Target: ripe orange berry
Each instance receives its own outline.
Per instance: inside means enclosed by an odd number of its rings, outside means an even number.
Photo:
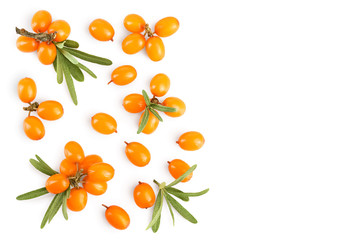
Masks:
[[[153,206],[155,202],[156,196],[155,198],[155,194],[152,188],[149,184],[141,182],[139,182],[139,183],[135,188],[133,194],[134,200],[137,206],[141,208],[148,208]]]
[[[188,151],[194,151],[199,149],[204,145],[205,141],[205,140],[202,134],[196,131],[191,131],[184,133],[181,135],[176,143],[178,143],[181,148]]]
[[[137,76],[137,73],[135,68],[129,65],[124,65],[119,67],[118,67],[114,70],[113,71],[111,75],[111,80],[108,84],[112,82],[117,85],[126,85],[134,81]]]
[[[73,188],[70,190],[70,194],[68,199],[67,200],[67,207],[72,211],[80,211],[84,209],[87,203],[87,193],[84,188],[80,187],[78,188]]]
[[[96,39],[100,41],[109,41],[109,40],[113,41],[114,31],[114,29],[110,23],[103,19],[94,19],[89,26],[89,31],[92,36]]]
[[[72,161],[68,159],[64,159],[60,164],[59,171],[60,169],[60,173],[69,177],[70,176],[75,176],[75,175],[77,172],[78,168],[77,163]]]
[[[71,161],[75,163],[80,163],[84,160],[85,156],[84,157],[84,152],[80,144],[74,141],[70,141],[65,145],[64,149],[64,153],[66,158]]]
[[[41,63],[45,65],[49,65],[53,63],[56,57],[57,52],[56,47],[53,43],[49,43],[49,44],[45,42],[41,42],[38,47],[37,52],[38,58]]]
[[[37,109],[38,116],[42,118],[42,119],[51,121],[56,120],[62,117],[64,112],[63,107],[59,102],[51,100],[49,100],[40,103]]]
[[[135,93],[134,94],[130,94],[125,97],[123,101],[123,103],[124,109],[128,112],[133,113],[137,113],[141,112],[145,109],[146,105],[145,99],[144,99],[143,95]]]
[[[124,20],[124,25],[127,30],[134,33],[140,33],[144,31],[145,29],[145,20],[140,16],[136,14],[130,14],[126,16]]]
[[[155,96],[160,97],[164,96],[168,91],[170,87],[170,80],[168,76],[162,73],[159,73],[153,77],[150,83],[150,89],[151,93]]]
[[[110,225],[117,229],[122,230],[126,229],[129,225],[130,223],[130,218],[126,211],[122,208],[118,206],[114,205],[108,207],[104,205],[102,206],[106,207],[105,216]]]
[[[175,159],[170,162],[167,163],[169,163],[168,168],[171,175],[176,179],[178,178],[186,172],[190,167],[187,163],[182,160],[178,159]],[[182,182],[186,182],[190,180],[192,177],[193,173],[190,173],[186,178],[182,180]]]
[[[104,182],[108,181],[112,179],[114,175],[114,169],[111,165],[106,163],[100,162],[101,163],[96,163],[92,165],[88,168],[88,179],[91,181],[100,182]]]
[[[29,116],[25,118],[23,124],[23,128],[26,135],[28,137],[32,140],[39,140],[43,138],[45,134],[45,129],[43,124],[40,119],[34,116]]]
[[[111,116],[109,114],[103,113],[96,113],[91,119],[91,123],[93,128],[98,132],[104,134],[111,134],[115,132],[116,134],[117,130],[117,123],[115,119]]]
[[[162,105],[169,107],[175,108],[177,110],[174,112],[165,112],[165,114],[171,117],[179,117],[183,115],[185,113],[186,107],[185,103],[180,99],[175,97],[167,97],[162,103]]]
[[[158,36],[162,37],[166,37],[170,36],[176,32],[178,30],[179,26],[179,22],[176,18],[172,17],[167,17],[158,21],[155,25],[155,32]]]
[[[138,142],[133,142],[129,143],[125,142],[126,144],[125,153],[130,162],[134,164],[136,166],[141,167],[146,166],[149,162],[151,158],[151,156],[149,150],[142,144]]]
[[[39,42],[33,38],[23,36],[19,36],[16,42],[16,45],[19,50],[23,52],[33,52],[37,50],[39,45]]]
[[[158,36],[155,36],[148,38],[145,45],[147,54],[152,61],[159,61],[163,59],[165,55],[165,47],[161,38],[157,37]]]
[[[79,165],[79,169],[82,169],[82,173],[86,174],[88,172],[88,168],[92,165],[96,163],[103,162],[102,158],[100,156],[93,154],[94,155],[89,155],[85,157],[85,158]]]
[[[61,174],[55,174],[49,177],[46,182],[45,186],[48,192],[55,194],[57,194],[63,192],[68,188],[70,183],[66,175],[59,173]]]
[[[33,79],[29,78],[26,77],[26,78],[21,79],[18,84],[17,91],[18,89],[18,95],[21,101],[25,103],[29,103],[31,102],[35,99],[37,92],[37,88],[35,83]]]
[[[89,177],[86,177],[82,180],[84,181],[83,186],[86,191],[90,194],[95,195],[101,195],[105,193],[107,189],[107,184],[106,182],[102,182],[92,181],[87,178]]]
[[[124,38],[124,39],[122,42],[122,48],[125,53],[130,54],[134,54],[140,51],[145,47],[145,43],[146,41],[144,35],[143,35],[139,33],[133,33]]]
[[[159,123],[159,119],[153,114],[150,112],[149,111],[149,116],[148,121],[143,130],[142,133],[149,134],[153,133],[156,129],[157,128]],[[139,122],[139,126],[141,122],[144,114],[144,111],[141,116]]]
[[[52,17],[50,13],[48,11],[44,10],[40,10],[34,14],[31,22],[31,26],[34,32],[38,33],[42,33],[46,31],[49,27],[52,21]]]
[[[52,33],[57,32],[54,41],[59,42],[61,42],[67,39],[70,34],[71,30],[70,26],[66,21],[62,20],[56,20],[51,23],[48,29],[48,33]]]

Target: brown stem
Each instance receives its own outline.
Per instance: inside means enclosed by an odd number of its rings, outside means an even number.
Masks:
[[[129,143],[125,141],[124,142],[127,146]]]
[[[154,95],[153,98],[149,101],[152,103],[156,104],[160,104],[160,102]]]
[[[35,103],[29,103],[29,106],[27,107],[23,107],[23,110],[28,111],[29,111],[29,115],[30,113],[31,112],[36,111],[39,105],[39,103],[37,102],[33,102]]]
[[[105,208],[109,208],[109,207],[103,204],[101,205],[105,207]]]
[[[148,35],[146,36],[150,37],[153,37],[154,34],[149,26],[149,24],[145,24],[145,32],[144,36]]]
[[[36,33],[30,32],[26,30],[23,28],[20,29],[16,27],[16,33],[23,36],[33,38],[41,42],[49,42],[53,41],[56,36],[56,32],[52,33]]]

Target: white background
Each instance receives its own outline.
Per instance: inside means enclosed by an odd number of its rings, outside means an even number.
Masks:
[[[358,1],[322,1],[318,0],[288,1],[85,1],[33,1],[12,1],[1,7],[1,119],[1,238],[18,239],[35,236],[39,239],[91,238],[116,239],[193,239],[225,236],[230,239],[359,239],[360,210],[359,171],[360,116],[359,111],[360,18]],[[51,199],[50,195],[27,201],[14,200],[17,195],[43,186],[47,177],[34,169],[27,160],[37,154],[56,170],[63,157],[63,146],[70,140],[79,141],[87,154],[98,154],[115,168],[115,178],[110,181],[107,193],[101,196],[89,196],[87,207],[81,212],[69,212],[69,220],[65,221],[60,212],[45,229],[40,229],[41,220]],[[65,85],[57,85],[54,68],[39,63],[35,54],[22,53],[15,48],[15,26],[30,29],[31,16],[39,9],[47,9],[55,19],[65,19],[72,27],[70,38],[80,42],[80,50],[109,58],[113,61],[112,67],[85,64],[97,74],[98,80],[86,75],[85,83],[75,83],[79,106],[73,106]],[[195,226],[176,214],[174,228],[168,210],[164,205],[161,226],[157,234],[145,229],[151,218],[151,209],[139,209],[133,201],[132,192],[138,181],[148,182],[156,189],[152,179],[169,182],[173,180],[168,171],[166,162],[175,158],[182,159],[190,164],[197,164],[192,181],[177,185],[185,191],[197,191],[210,187],[210,192],[183,205],[200,221]],[[139,115],[126,113],[121,104],[125,95],[143,90],[149,91],[150,78],[161,71],[171,78],[171,88],[167,95],[182,98],[187,106],[186,114],[180,118],[164,117],[164,121],[153,135],[136,134]],[[144,52],[129,56],[121,51],[121,41],[128,34],[122,23],[125,16],[131,13],[140,14],[152,26],[162,17],[175,16],[180,20],[180,29],[176,34],[165,39],[166,57],[160,62],[151,62]],[[37,143],[26,138],[22,129],[22,122],[26,115],[17,96],[16,83],[25,76],[35,79],[38,89],[37,100],[59,100],[66,110],[63,118],[54,122],[45,122],[46,136]],[[143,168],[134,167],[125,157],[123,141],[139,141],[149,148],[153,158],[149,165]],[[126,231],[115,230],[106,222],[101,204],[122,206],[129,214],[132,222]],[[94,18],[105,18],[116,28],[114,42],[98,42],[91,37],[87,26]],[[105,112],[114,116],[118,123],[118,133],[107,136],[99,134],[91,128],[90,117],[97,112]],[[194,152],[184,152],[175,143],[181,132],[196,130],[204,134],[207,141],[201,150]],[[137,80],[126,86],[107,85],[113,69],[124,64],[134,65],[138,73]]]

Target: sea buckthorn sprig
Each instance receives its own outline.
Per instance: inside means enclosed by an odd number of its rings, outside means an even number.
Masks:
[[[45,65],[53,64],[54,68],[57,73],[57,82],[61,85],[64,77],[71,97],[74,104],[77,105],[78,103],[77,97],[73,80],[74,79],[80,82],[84,82],[84,75],[82,71],[84,71],[94,78],[98,77],[88,68],[79,62],[77,58],[90,62],[102,65],[111,65],[112,61],[108,59],[96,56],[77,50],[79,43],[68,39],[71,31],[70,25],[65,20],[59,20],[53,21],[50,13],[42,9],[34,14],[31,25],[34,32],[30,32],[24,29],[25,28],[20,29],[16,27],[16,33],[21,35],[17,40],[16,44],[18,49],[23,52],[32,52],[37,51],[39,61]]]
[[[155,202],[153,210],[152,219],[146,229],[152,228],[152,230],[154,233],[158,231],[160,224],[161,213],[164,200],[165,199],[169,209],[171,216],[172,216],[173,224],[175,224],[174,214],[172,208],[173,208],[183,217],[187,220],[192,223],[198,223],[194,216],[179,203],[176,199],[171,196],[172,195],[184,201],[189,201],[189,198],[192,197],[200,196],[208,192],[209,188],[199,192],[189,193],[184,192],[178,189],[173,187],[174,186],[182,181],[190,175],[195,169],[198,166],[195,164],[190,168],[183,174],[174,181],[167,185],[165,182],[159,183],[154,178],[154,183],[158,184],[159,190]]]
[[[104,163],[101,157],[97,155],[91,155],[85,156],[83,149],[76,141],[70,141],[65,145],[64,150],[65,159],[61,162],[58,173],[48,165],[37,155],[35,155],[36,159],[30,159],[30,163],[39,171],[49,176],[44,187],[20,195],[15,199],[20,200],[26,200],[35,198],[50,193],[55,194],[44,216],[40,227],[43,228],[48,223],[49,223],[59,210],[61,207],[64,218],[68,221],[67,209],[74,211],[80,211],[84,209],[87,203],[87,194],[98,195],[104,194],[107,189],[107,182],[113,178],[114,174],[114,169],[110,164]]]

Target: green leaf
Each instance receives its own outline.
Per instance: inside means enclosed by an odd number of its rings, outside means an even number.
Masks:
[[[39,197],[48,193],[49,193],[44,186],[43,188],[41,188],[25,193],[20,195],[15,198],[18,200],[25,200],[32,199],[38,197]]]
[[[153,226],[160,218],[161,214],[162,207],[163,201],[163,191],[161,190],[159,190],[159,193],[158,193],[154,208],[151,222],[149,224],[146,229],[146,230]],[[159,199],[161,200],[158,200]],[[153,230],[154,232],[154,229]]]
[[[167,187],[171,187],[177,184],[187,177],[188,175],[194,171],[197,166],[196,164],[191,167],[182,175],[174,181],[171,183],[167,185]]]
[[[182,216],[187,220],[192,223],[197,223],[197,221],[189,211],[187,210],[178,202],[165,191],[164,194],[167,198],[170,203],[178,213]]]
[[[165,196],[165,199],[167,203],[169,210],[170,211],[173,222],[173,225],[175,225],[175,221],[174,214],[172,210],[172,209],[169,199],[168,194],[163,195]]]
[[[61,84],[63,81],[63,71],[62,67],[63,63],[62,63],[63,61],[62,56],[60,53],[58,56],[57,54],[56,60],[54,62],[55,65],[54,66],[56,70],[57,74],[57,80],[58,84]],[[56,65],[55,63],[56,61]]]
[[[155,111],[157,110],[155,110],[150,107],[149,109],[152,114],[155,114],[153,115],[159,119],[159,121],[163,122],[163,120],[160,115]]]
[[[138,134],[142,132],[146,125],[148,121],[149,117],[149,109],[147,108],[145,108],[144,114],[142,119],[139,125],[139,127],[137,133]]]
[[[165,188],[168,193],[173,195],[184,201],[189,201],[189,197],[182,191],[172,187],[165,187]]]
[[[35,155],[37,159],[38,160],[32,159],[29,160],[32,165],[38,170],[43,173],[50,176],[58,173],[46,164],[39,156]]]
[[[112,63],[112,61],[108,59],[100,57],[83,52],[75,49],[65,47],[62,49],[64,49],[70,54],[76,57],[84,60],[90,62],[102,65],[111,65]]]
[[[57,71],[57,62],[58,56],[56,56],[54,62],[53,63],[53,67],[56,73]]]
[[[62,208],[62,212],[65,219],[68,220],[67,207],[67,199],[69,198],[70,192],[70,186],[65,192],[65,196],[63,197]]]
[[[55,43],[56,47],[60,49],[62,49],[64,47],[64,43],[66,42],[62,41],[64,42],[59,42]]]
[[[153,213],[152,217],[154,217],[155,212],[158,211],[158,210],[162,204],[162,197],[163,195],[161,190],[159,190],[154,206]],[[160,215],[157,221],[153,224],[152,229],[152,230],[154,233],[158,231],[160,224],[161,219],[161,215]]]
[[[83,82],[84,80],[84,76],[82,72],[79,67],[71,62],[67,59],[65,59],[65,63],[70,72],[74,79],[80,82]]]
[[[160,104],[152,104],[149,106],[157,110],[164,112],[176,112],[176,108],[175,108],[164,106]]]
[[[92,71],[85,66],[79,62],[77,65],[77,66],[86,72],[91,76],[96,79],[97,77]]]
[[[184,193],[189,197],[195,197],[200,196],[206,194],[209,190],[209,188],[202,191],[193,193]]]
[[[51,221],[54,216],[55,216],[59,209],[62,204],[64,195],[64,191],[63,193],[57,194],[53,197],[53,199],[50,204],[44,216],[40,227],[43,228],[46,224],[46,223]]]
[[[79,47],[79,43],[73,40],[69,40],[69,39],[65,41],[64,42],[64,46],[71,48],[77,48]]]
[[[66,63],[65,65],[64,63],[63,68],[64,74],[66,82],[69,92],[74,104],[76,105],[78,104],[77,99],[76,93],[73,80],[71,76],[70,70],[69,69]]]
[[[142,94],[145,100],[146,105],[149,106],[151,103],[148,95],[145,90],[142,90]]]

